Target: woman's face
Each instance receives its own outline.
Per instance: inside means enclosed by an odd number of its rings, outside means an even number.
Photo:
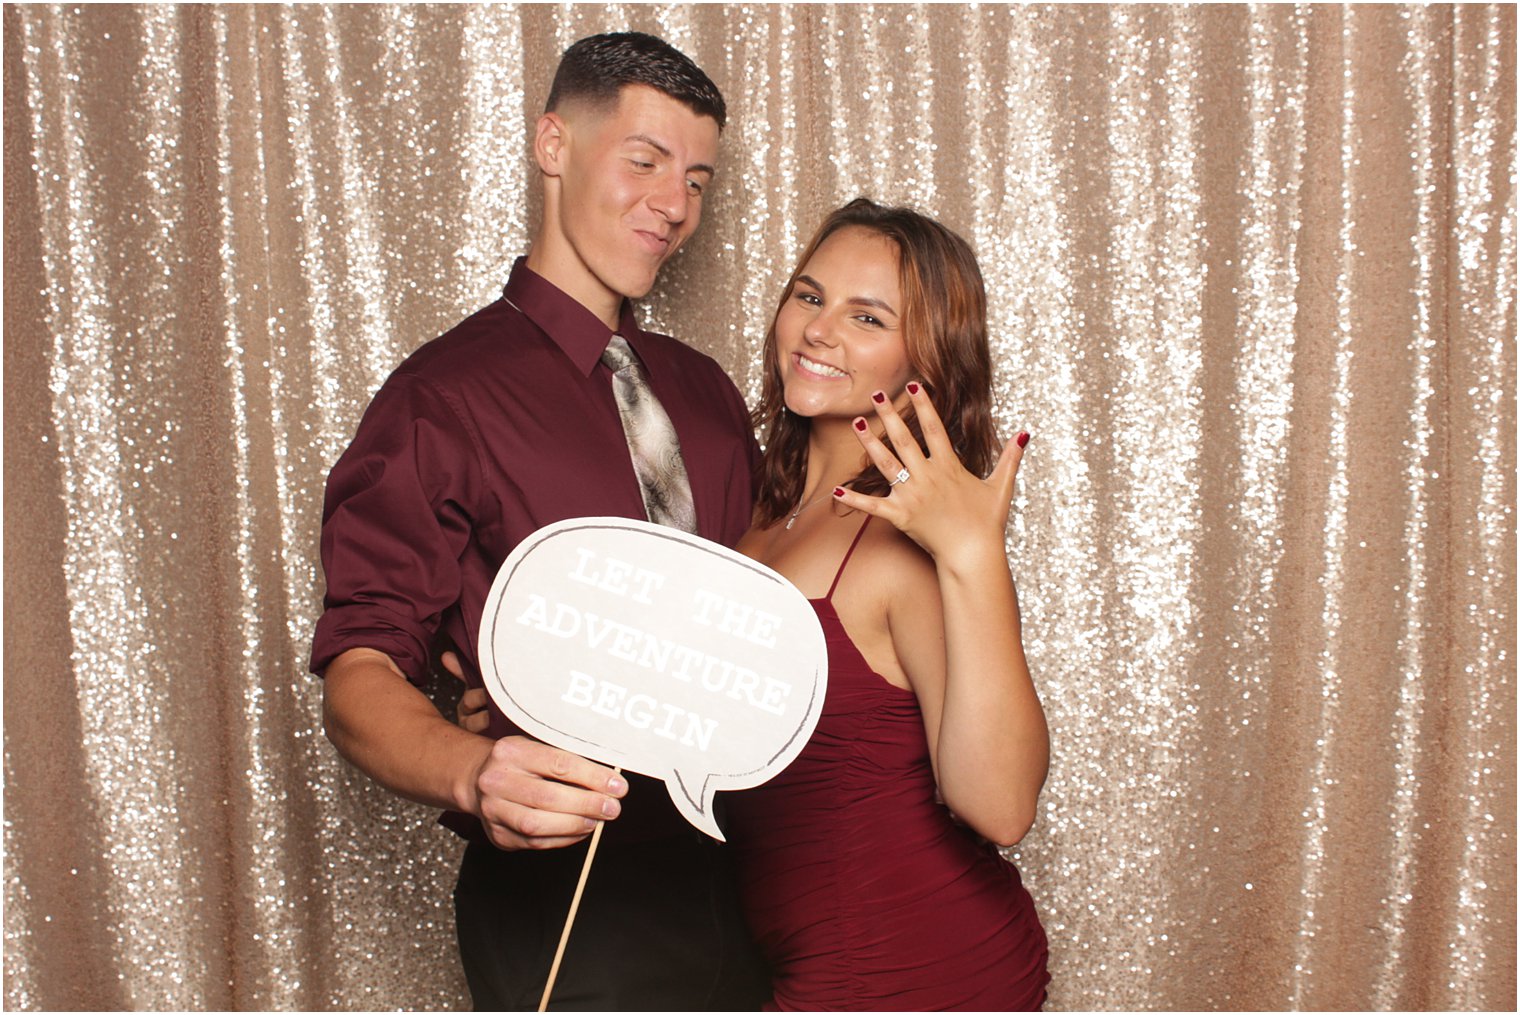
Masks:
[[[893,241],[862,227],[847,226],[834,232],[820,245],[803,268],[776,319],[775,335],[786,408],[804,417],[853,417],[870,414],[872,393],[881,389],[894,401],[900,397],[912,373],[902,329],[903,302],[899,282],[898,248]]]

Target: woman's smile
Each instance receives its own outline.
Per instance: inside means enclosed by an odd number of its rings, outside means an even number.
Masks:
[[[811,374],[823,379],[834,379],[847,378],[848,374],[843,370],[812,359],[799,352],[793,355],[800,371]]]

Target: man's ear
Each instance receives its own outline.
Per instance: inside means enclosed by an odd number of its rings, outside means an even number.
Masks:
[[[556,177],[561,175],[568,139],[568,128],[561,116],[554,112],[546,112],[537,120],[533,149],[535,158],[540,169],[546,176]]]

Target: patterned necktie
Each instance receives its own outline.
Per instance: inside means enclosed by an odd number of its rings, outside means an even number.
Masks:
[[[613,390],[648,518],[652,522],[696,533],[696,520],[693,499],[676,432],[667,414],[650,388],[644,371],[623,336],[613,335],[600,361],[613,372]]]

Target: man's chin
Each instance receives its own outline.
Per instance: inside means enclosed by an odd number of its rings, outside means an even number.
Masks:
[[[653,289],[658,276],[657,273],[644,278],[626,280],[619,289],[628,299],[635,300],[643,298]]]
[[[657,259],[627,256],[614,263],[605,265],[606,273],[598,272],[599,277],[605,286],[631,300],[641,299],[655,288],[662,270],[670,258],[666,256]]]

